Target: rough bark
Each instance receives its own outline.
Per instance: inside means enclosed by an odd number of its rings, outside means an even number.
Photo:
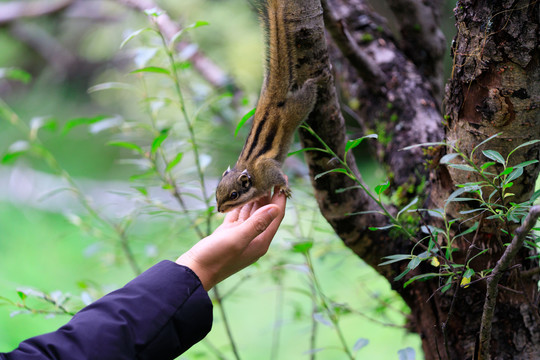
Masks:
[[[374,131],[387,138],[374,145],[378,157],[391,169],[391,188],[404,203],[416,196],[422,197],[424,205],[439,208],[458,183],[472,181],[469,174],[436,164],[444,149],[435,149],[432,167],[426,167],[424,153],[420,150],[405,152],[397,150],[411,144],[444,140],[456,142],[465,153],[490,136],[503,131],[501,136],[489,143],[489,149],[497,150],[504,156],[517,146],[529,140],[540,138],[539,93],[540,89],[538,40],[539,4],[535,1],[461,1],[456,8],[458,34],[455,40],[453,74],[446,90],[446,120],[439,112],[435,89],[425,77],[440,75],[424,67],[430,55],[440,62],[441,52],[426,43],[424,56],[413,57],[411,47],[423,45],[413,40],[402,30],[403,39],[397,41],[385,27],[384,21],[361,0],[324,0],[326,26],[334,39],[327,50],[324,44],[318,1],[298,1],[300,9],[312,5],[310,26],[303,26],[296,34],[300,57],[298,66],[304,79],[316,75],[329,65],[329,51],[342,103],[338,101],[336,89],[330,85],[321,90],[319,102],[308,120],[309,124],[340,157],[347,139],[344,113],[354,120],[363,132]],[[377,267],[383,256],[411,252],[412,241],[386,231],[370,232],[367,226],[382,226],[388,222],[384,217],[371,215],[347,216],[347,213],[373,210],[377,207],[360,189],[338,194],[336,190],[354,184],[342,174],[331,174],[312,181],[321,211],[347,246],[389,280],[411,308],[410,329],[421,334],[426,359],[472,359],[478,356],[479,331],[486,297],[486,280],[480,280],[465,288],[455,285],[443,295],[440,290],[442,284],[435,280],[414,283],[405,288],[393,279],[404,265]],[[535,275],[538,265],[527,249],[522,248],[500,277],[491,331],[490,353],[493,359],[530,359],[540,354],[540,320],[537,307],[538,291],[536,276],[521,276],[521,270]],[[477,270],[495,267],[505,249],[502,244],[512,239],[499,230],[503,226],[511,233],[519,224],[497,224],[480,216],[480,228],[456,245],[455,262],[461,263],[489,246],[490,251],[471,262],[471,267]],[[536,163],[526,168],[524,175],[515,182],[512,190],[516,195],[510,201],[521,202],[531,196],[540,169]],[[334,160],[319,152],[306,152],[306,158],[312,177],[339,165]],[[534,145],[517,152],[510,165],[538,157],[539,146]],[[404,5],[430,7],[421,1],[391,1],[396,16]],[[302,131],[301,138],[305,147],[319,146],[318,141]],[[451,208],[449,216],[460,217],[459,212],[475,204],[462,203],[459,208]],[[436,271],[430,264],[423,264],[410,275]],[[438,25],[437,12],[433,10],[432,26]],[[465,223],[453,230],[462,231],[471,225]],[[401,30],[411,26],[410,22],[402,21]],[[477,151],[478,161],[488,161]],[[350,165],[356,170],[351,156]],[[437,44],[436,35],[431,41]],[[428,224],[434,220],[426,218]]]
[[[415,65],[420,72],[430,83],[434,97],[440,101],[442,97],[443,89],[443,66],[442,57],[445,51],[445,38],[439,26],[440,22],[442,0],[423,1],[417,0],[386,0],[394,14],[399,26],[402,37],[400,41],[400,46],[403,50],[405,54]]]

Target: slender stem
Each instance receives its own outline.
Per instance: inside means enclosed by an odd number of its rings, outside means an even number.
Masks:
[[[157,163],[157,160],[151,154],[148,158],[161,181],[171,187],[171,192],[173,196],[177,201],[183,213],[189,220],[198,237],[202,238],[209,235],[209,230],[207,230],[206,236],[202,231],[195,220],[191,216],[182,196],[181,192],[171,175],[167,176],[167,174],[161,171]],[[151,121],[153,130],[156,134],[160,132],[157,128],[157,122],[148,102],[148,95],[146,83],[143,76],[141,74],[141,81],[144,92],[143,94],[146,110]],[[163,168],[167,168],[169,163],[161,146],[160,145],[158,152],[163,162]]]
[[[217,359],[221,360],[225,360],[227,359],[221,352],[208,338],[204,338],[202,341],[203,344],[207,346],[210,351],[213,352]]]
[[[211,200],[207,193],[204,173],[200,161],[200,157],[195,135],[195,132],[191,121],[186,109],[185,103],[180,86],[180,81],[176,69],[174,57],[173,53],[168,47],[164,36],[159,29],[158,31],[168,58],[171,71],[172,78],[182,114],[189,133],[190,139],[193,149],[196,166],[203,198],[207,209],[210,209],[210,204]],[[212,216],[209,210],[206,219],[206,232],[209,236],[211,232],[211,226]]]
[[[317,293],[314,285],[312,284],[310,287],[312,295],[312,324],[311,328],[310,337],[309,349],[312,350],[316,348],[317,331],[318,327],[318,323],[315,319],[315,315],[317,311]],[[316,352],[312,352],[310,356],[310,360],[315,360],[316,356]]]
[[[327,301],[317,277],[315,273],[310,253],[307,250],[304,254],[311,276],[312,281],[315,289],[318,295],[322,305],[330,319],[335,329],[341,344],[343,350],[349,359],[354,360],[354,357],[350,351],[340,327],[338,318],[335,312]]]
[[[279,358],[280,337],[282,326],[283,315],[284,295],[283,284],[281,283],[282,279],[279,279],[278,287],[276,292],[275,307],[275,314],[273,331],[272,336],[272,340],[270,354],[270,360],[274,360]]]
[[[489,360],[491,356],[490,351],[490,345],[492,324],[498,293],[498,284],[503,274],[508,268],[522,246],[526,238],[536,223],[540,215],[540,204],[532,207],[522,225],[515,231],[515,235],[496,265],[487,281],[486,295],[483,310],[479,338],[479,360]]]
[[[32,132],[28,125],[22,121],[14,111],[0,98],[0,106],[3,112],[8,118],[10,122],[28,136],[28,140],[36,146],[35,150],[39,151],[39,154],[50,168],[68,183],[80,203],[84,208],[92,217],[100,222],[107,227],[111,228],[116,233],[118,240],[131,268],[135,275],[139,275],[141,272],[140,268],[133,254],[125,229],[111,221],[95,210],[84,193],[79,188],[70,174],[61,167],[57,160],[51,152],[43,146],[37,134]]]
[[[308,124],[301,125],[322,144],[325,148],[324,152],[326,152],[339,161],[339,162],[343,167],[346,171],[346,175],[352,180],[357,183],[360,188],[379,206],[386,216],[390,219],[391,223],[397,226],[403,232],[404,232],[409,239],[415,239],[417,243],[418,241],[412,232],[402,225],[400,221],[390,213],[381,200],[369,190],[369,189],[355,174],[349,166],[346,161],[336,154],[316,133]]]
[[[218,287],[217,285],[213,287],[214,296],[218,305],[220,312],[230,344],[231,344],[232,350],[235,357],[235,359],[240,360],[240,357],[235,343],[227,316],[222,303],[222,298],[219,293]]]

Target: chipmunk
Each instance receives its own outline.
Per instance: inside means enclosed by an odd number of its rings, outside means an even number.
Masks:
[[[216,199],[219,212],[225,212],[268,194],[275,186],[288,197],[292,195],[281,166],[287,155],[295,131],[313,109],[316,101],[319,78],[308,79],[301,87],[296,88],[296,68],[297,60],[291,28],[291,12],[287,4],[290,0],[266,0],[263,17],[268,35],[268,58],[265,76],[252,126],[242,151],[234,167],[228,169],[224,172],[216,190]]]

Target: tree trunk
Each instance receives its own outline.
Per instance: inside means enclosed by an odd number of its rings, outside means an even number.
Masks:
[[[362,0],[323,0],[325,26],[331,35],[327,51],[322,32],[322,20],[316,16],[318,1],[297,1],[300,9],[311,6],[310,20],[296,31],[300,80],[316,75],[331,63],[339,91],[329,84],[320,93],[319,102],[307,122],[338,157],[343,157],[346,140],[346,123],[354,124],[362,135],[369,131],[379,133],[379,142],[370,144],[376,157],[388,168],[391,194],[396,201],[387,208],[392,215],[417,196],[423,208],[441,208],[458,184],[474,181],[470,173],[437,163],[447,149],[441,146],[424,150],[398,151],[403,147],[424,142],[443,141],[451,142],[467,155],[481,142],[498,133],[503,133],[476,150],[474,160],[480,164],[491,160],[482,155],[482,150],[496,150],[505,158],[514,148],[530,140],[540,139],[540,102],[539,3],[534,0],[459,1],[455,10],[458,31],[453,48],[454,63],[452,77],[446,87],[446,117],[440,114],[438,96],[441,55],[437,9],[419,0],[392,0],[390,4],[397,17],[411,17],[399,23],[403,37],[399,43],[385,26],[385,21]],[[356,185],[348,177],[334,173],[315,179],[316,175],[340,166],[330,155],[319,152],[305,152],[315,193],[322,213],[348,247],[386,278],[411,308],[409,328],[420,334],[426,359],[480,359],[480,342],[487,339],[479,334],[486,300],[486,281],[493,278],[476,276],[468,287],[459,286],[460,276],[453,277],[451,289],[442,293],[444,282],[437,278],[422,282],[416,281],[404,288],[403,283],[415,275],[439,271],[426,260],[398,282],[393,279],[406,268],[406,263],[378,266],[386,255],[419,253],[410,238],[387,229],[371,231],[369,227],[383,227],[390,223],[387,217],[372,213],[352,216],[346,214],[378,210],[378,205],[359,188],[342,193],[335,190]],[[508,269],[503,270],[493,318],[487,325],[491,338],[487,349],[493,359],[534,359],[540,357],[540,318],[538,312],[538,264],[534,250],[522,247]],[[489,219],[486,214],[475,217],[479,228],[453,244],[454,264],[467,264],[478,273],[496,266],[519,223]],[[540,168],[538,163],[525,167],[523,175],[515,180],[511,190],[515,194],[499,201],[507,205],[523,202],[531,197]],[[509,166],[539,157],[540,143],[519,149],[512,157]],[[447,217],[457,219],[465,211],[478,206],[478,202],[458,202],[459,206],[448,206]],[[420,31],[416,36],[425,37],[426,48],[413,52],[422,42],[406,38],[416,24],[429,25],[434,31]],[[425,236],[417,229],[424,224],[439,226],[437,219],[425,215],[412,221],[417,240]],[[300,131],[304,147],[321,147],[320,141],[305,131]],[[463,232],[475,222],[458,221],[451,230],[454,234]],[[350,167],[362,182],[351,153],[347,158]],[[406,14],[398,13],[404,9],[416,9]],[[424,18],[431,12],[431,21]]]

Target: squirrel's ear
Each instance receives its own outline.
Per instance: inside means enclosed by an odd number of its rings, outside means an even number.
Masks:
[[[244,189],[248,189],[251,187],[252,183],[251,178],[248,173],[246,168],[242,173],[241,173],[237,179],[237,181]]]
[[[230,171],[230,165],[225,172],[224,170],[224,174],[223,172],[222,176],[223,177],[229,173]]]

